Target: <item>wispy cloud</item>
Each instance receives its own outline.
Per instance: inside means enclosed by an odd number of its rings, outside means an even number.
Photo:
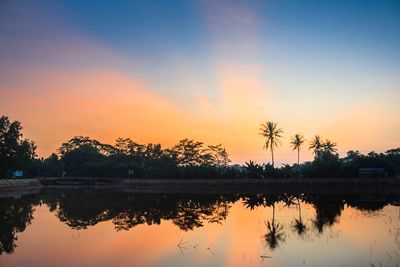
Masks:
[[[273,116],[269,112],[269,104],[271,100],[270,89],[263,78],[265,74],[265,68],[254,60],[256,55],[260,52],[261,46],[258,39],[258,16],[256,6],[253,2],[236,2],[224,1],[218,2],[210,1],[204,3],[203,8],[205,23],[210,34],[209,45],[213,58],[212,67],[215,83],[215,91],[218,98],[217,102],[209,100],[206,95],[198,95],[197,99],[201,110],[206,110],[201,117],[207,117],[215,122],[215,128],[221,133],[220,137],[232,153],[233,159],[237,161],[242,161],[262,152],[262,140],[257,137],[258,125],[267,118]]]
[[[257,31],[259,26],[258,21],[258,16],[255,2],[213,1],[206,1],[203,6],[204,16],[208,31],[211,33],[211,37],[213,41],[212,46],[218,49],[218,53],[224,53],[245,52],[242,50],[246,50],[249,52],[254,49],[257,49],[258,43],[258,35]]]

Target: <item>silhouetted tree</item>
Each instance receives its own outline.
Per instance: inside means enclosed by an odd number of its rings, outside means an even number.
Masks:
[[[245,167],[247,177],[250,178],[263,178],[264,164],[261,164],[261,165],[251,160],[249,162],[245,162],[244,169]]]
[[[129,138],[122,138],[120,137],[116,139],[116,143],[115,148],[119,153],[122,153],[126,155],[130,155],[141,156],[143,152],[144,148],[144,145],[141,145],[133,141]]]
[[[0,178],[6,178],[10,177],[12,171],[17,170],[22,170],[26,171],[33,160],[36,156],[35,150],[37,149],[34,142],[27,139],[23,139],[21,123],[17,121],[10,121],[8,117],[2,116],[0,119]]]
[[[68,176],[98,177],[102,177],[104,173],[101,169],[107,157],[99,152],[98,148],[89,144],[83,144],[78,147],[71,150],[66,150],[63,153],[62,159],[64,166],[64,170]]]
[[[282,137],[283,130],[280,128],[278,128],[277,123],[271,122],[270,121],[260,125],[260,135],[261,135],[266,138],[265,142],[264,147],[267,151],[268,149],[271,151],[272,159],[272,166],[274,166],[274,148],[278,146],[281,143],[280,140]]]
[[[299,165],[299,156],[300,148],[305,141],[303,136],[300,134],[295,134],[292,138],[290,143],[293,150],[297,150],[298,156],[297,164]]]
[[[53,153],[48,157],[49,158],[44,159],[42,163],[43,167],[42,168],[41,175],[45,177],[58,177],[62,175],[63,170],[63,166],[62,162],[57,154]]]
[[[107,144],[104,144],[96,140],[86,136],[76,136],[61,145],[61,146],[58,150],[62,157],[63,156],[67,153],[80,148],[84,146],[87,147],[91,147],[95,149],[101,154],[105,156],[108,156],[116,153],[116,149],[111,145]]]
[[[197,166],[201,165],[204,161],[204,156],[203,151],[204,151],[202,142],[197,142],[192,140],[186,139],[182,139],[184,140],[180,140],[178,144],[171,149],[176,152],[177,158],[180,166],[186,167],[191,166]]]
[[[323,151],[329,153],[333,154],[337,153],[337,149],[336,148],[337,144],[327,139],[326,139],[324,143],[322,145]]]
[[[220,144],[216,145],[209,145],[208,148],[210,155],[211,153],[212,160],[212,164],[213,164],[219,167],[226,167],[231,160],[230,161],[229,156],[226,150],[222,145],[223,144]]]
[[[323,143],[319,135],[315,135],[314,139],[312,140],[311,140],[309,148],[310,150],[312,149],[315,157],[319,157],[320,154],[323,147]]]

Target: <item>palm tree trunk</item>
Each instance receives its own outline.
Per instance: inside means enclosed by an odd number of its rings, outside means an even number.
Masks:
[[[298,149],[298,167],[299,165],[299,147]]]
[[[272,160],[272,166],[274,166],[274,156],[272,143],[271,142],[271,146]]]

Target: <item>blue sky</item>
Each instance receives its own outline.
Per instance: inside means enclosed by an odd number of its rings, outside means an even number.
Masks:
[[[119,134],[91,122],[81,125],[70,118],[68,110],[60,110],[57,119],[49,120],[49,127],[56,127],[55,121],[63,121],[67,130],[64,135],[53,131],[47,132],[35,126],[43,113],[52,113],[55,107],[47,103],[63,97],[85,101],[87,96],[96,94],[95,77],[110,77],[98,83],[119,85],[103,88],[116,98],[111,106],[118,107],[122,101],[126,106],[125,111],[108,110],[113,116],[94,114],[90,107],[81,111],[90,121],[96,121],[97,116],[111,118],[103,122],[119,129],[125,134],[144,142],[157,141],[157,131],[153,128],[160,120],[172,122],[164,125],[171,136],[160,140],[167,146],[186,136],[210,142],[224,142],[237,162],[252,158],[262,161],[267,160],[262,148],[262,140],[257,135],[258,125],[267,120],[278,121],[286,133],[286,143],[281,150],[283,161],[295,160],[287,144],[291,134],[302,132],[308,140],[318,133],[337,141],[342,154],[349,149],[370,150],[382,150],[399,145],[400,123],[398,116],[400,112],[397,102],[400,97],[400,1],[287,1],[3,1],[0,5],[0,80],[1,112],[22,121],[29,135],[45,148],[42,153],[47,154],[70,134],[89,134],[110,142]],[[144,97],[148,104],[141,113],[152,114],[146,123],[136,118],[133,106],[139,105],[140,97]],[[116,120],[124,114],[131,114],[128,125],[133,125],[139,121],[144,125],[138,130]],[[20,108],[26,100],[40,95],[46,96],[31,107]],[[183,119],[179,124],[175,118],[164,119],[162,115],[170,111]],[[167,110],[157,111],[152,106],[161,99]],[[368,131],[368,123],[379,130]],[[127,93],[132,101],[125,104]],[[309,153],[305,148],[304,157],[309,158]],[[173,123],[177,130],[168,129]],[[103,100],[90,105],[101,105]],[[10,96],[15,100],[10,105]]]

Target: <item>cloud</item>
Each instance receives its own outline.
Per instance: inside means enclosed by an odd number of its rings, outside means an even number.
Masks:
[[[256,7],[250,4],[250,2],[215,1],[205,1],[203,7],[203,12],[208,29],[215,38],[225,40],[226,42],[239,41],[239,43],[243,43],[247,40],[252,41],[257,38],[256,28],[258,27],[257,12]]]

